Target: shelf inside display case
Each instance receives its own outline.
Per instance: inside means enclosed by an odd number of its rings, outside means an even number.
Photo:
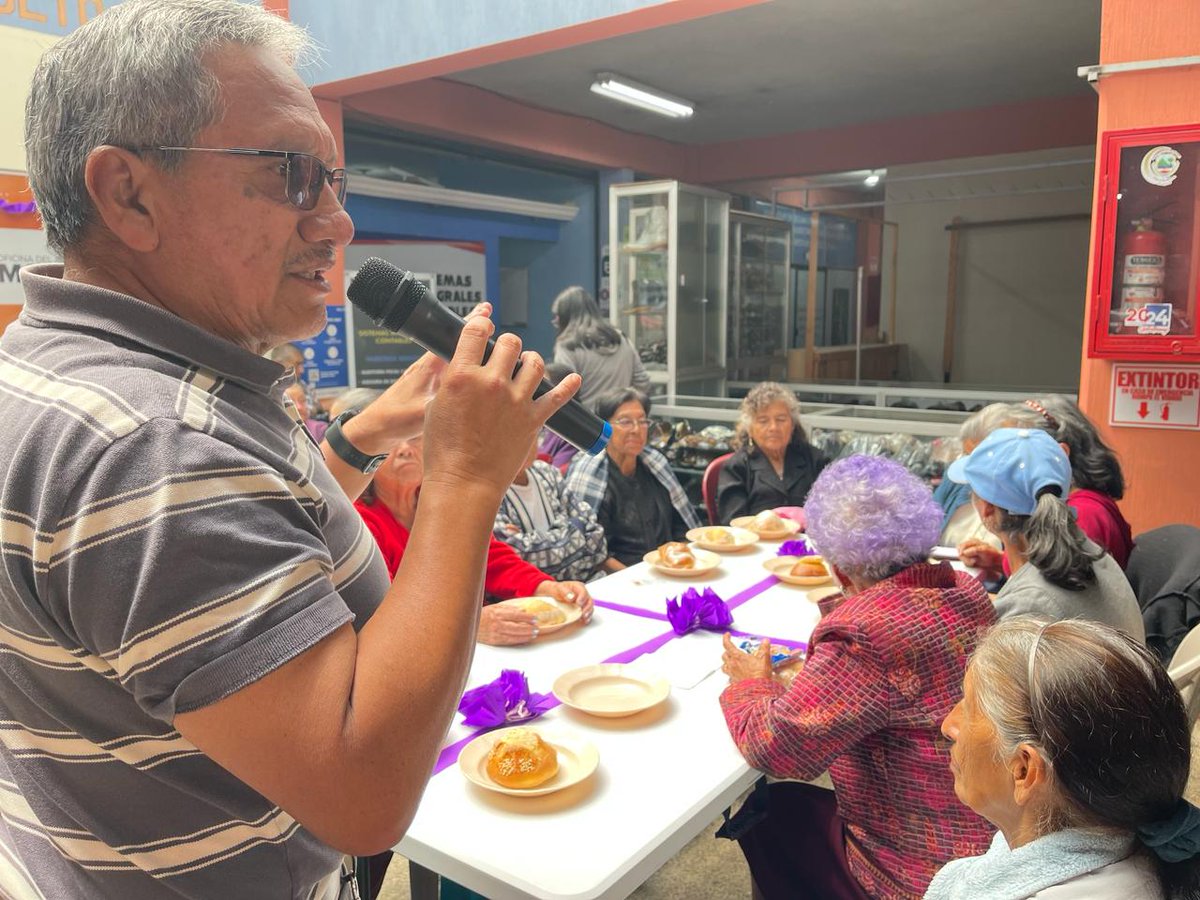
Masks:
[[[791,225],[786,221],[740,212],[730,212],[730,300],[728,321],[729,349],[727,362],[730,379],[780,379],[786,373],[790,310],[789,296]]]
[[[633,344],[651,377],[671,394],[685,384],[692,390],[723,391],[725,342],[727,197],[723,194],[670,181],[614,185],[610,191],[610,246],[614,248],[610,266],[611,320]]]

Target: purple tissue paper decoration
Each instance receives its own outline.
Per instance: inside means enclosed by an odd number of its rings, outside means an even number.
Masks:
[[[668,599],[666,605],[666,614],[673,629],[677,635],[683,635],[700,628],[715,631],[724,631],[732,625],[733,615],[727,604],[711,588],[707,588],[701,593],[694,588],[689,588],[679,599]]]
[[[777,552],[777,556],[803,556],[814,555],[814,551],[804,538],[798,538],[792,540],[786,541],[780,546]]]
[[[0,199],[0,211],[16,214],[21,213],[28,213],[36,210],[36,204],[34,201],[22,202],[12,202]]]
[[[547,694],[530,693],[526,677],[522,671],[505,669],[496,680],[465,692],[457,709],[464,715],[463,724],[480,729],[521,723],[541,716],[553,706],[553,698]]]

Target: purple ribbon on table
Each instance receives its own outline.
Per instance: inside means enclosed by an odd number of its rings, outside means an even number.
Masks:
[[[603,663],[629,663],[660,648],[680,636],[672,630],[653,637],[633,647],[606,658]],[[442,749],[433,769],[434,775],[455,764],[464,746],[497,725],[483,726],[474,726],[476,730]],[[728,611],[734,609],[778,583],[778,579],[772,575],[746,588],[733,597],[725,604],[732,625],[732,613]],[[668,618],[664,614],[596,599],[595,606],[625,613],[660,620]],[[538,716],[559,705],[557,698],[530,693],[530,697],[545,698],[534,703]],[[459,708],[464,714],[469,711],[463,708],[469,696],[505,680],[503,675],[494,682],[471,690],[465,693]],[[806,643],[774,638],[769,638],[773,644],[779,644],[796,649],[806,648]],[[750,637],[748,633],[730,629],[731,634],[742,637]],[[498,717],[493,713],[491,717],[493,721]],[[507,724],[507,719],[497,724]],[[464,720],[464,724],[474,724]]]
[[[483,729],[526,722],[542,715],[558,703],[549,694],[530,693],[526,676],[518,670],[506,669],[493,681],[465,692],[458,707],[459,711],[464,714],[463,724]]]
[[[699,628],[715,631],[725,631],[733,623],[733,616],[729,606],[710,588],[705,588],[702,592],[690,587],[680,598],[666,600],[666,615],[675,633],[682,636]]]
[[[777,552],[777,556],[805,556],[814,555],[814,550],[808,543],[804,537],[786,541],[780,546]]]

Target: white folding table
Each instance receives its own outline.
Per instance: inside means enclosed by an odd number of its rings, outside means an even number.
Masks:
[[[432,777],[412,826],[396,850],[410,861],[495,900],[530,897],[558,900],[626,897],[703,829],[757,779],[758,773],[746,765],[729,736],[717,701],[728,680],[720,671],[721,635],[698,631],[669,641],[634,664],[648,670],[657,670],[674,682],[669,699],[658,707],[625,719],[601,719],[559,706],[538,720],[539,727],[569,729],[594,743],[600,753],[598,770],[582,783],[542,797],[514,797],[488,791],[470,783],[453,763]],[[670,579],[641,564],[589,584],[596,599],[653,614],[665,612],[665,600],[693,587],[711,587],[725,600],[752,593],[734,611],[734,629],[794,641],[807,641],[820,615],[805,589],[766,581],[770,576],[761,564],[777,552],[778,543],[759,543],[745,552],[723,555],[719,570],[699,579]],[[598,606],[590,626],[574,626],[524,647],[478,647],[467,686],[491,682],[505,667],[525,671],[532,691],[548,693],[555,679],[567,670],[602,661],[671,631],[666,621]],[[446,747],[471,734],[457,719],[445,742]]]

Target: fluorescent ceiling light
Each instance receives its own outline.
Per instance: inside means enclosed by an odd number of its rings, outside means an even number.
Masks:
[[[600,73],[590,89],[593,92],[655,113],[673,118],[688,118],[694,113],[694,105],[689,102],[624,78],[620,78],[609,73]]]

